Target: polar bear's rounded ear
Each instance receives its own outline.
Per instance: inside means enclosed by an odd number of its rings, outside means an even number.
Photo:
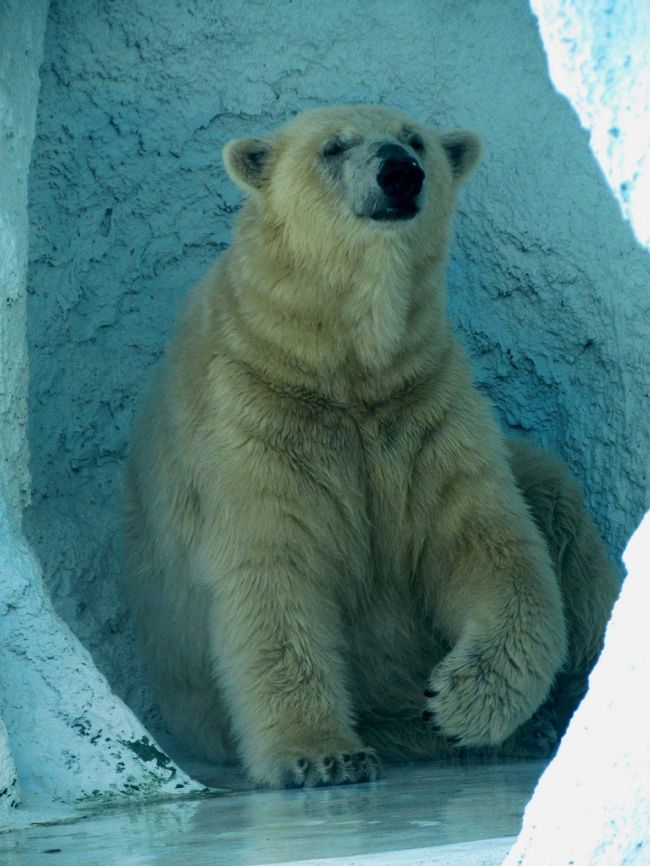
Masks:
[[[268,179],[270,172],[270,160],[273,149],[269,142],[261,139],[233,139],[226,144],[223,150],[222,156],[225,167],[232,180],[245,190],[260,189]]]
[[[456,182],[466,178],[477,165],[482,155],[482,144],[480,138],[473,132],[462,130],[461,129],[442,135],[441,142],[451,166],[453,176]]]

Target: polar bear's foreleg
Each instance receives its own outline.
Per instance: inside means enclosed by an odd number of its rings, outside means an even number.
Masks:
[[[273,503],[274,522],[271,530],[269,513],[263,514],[263,499],[249,504],[248,513],[220,530],[222,544],[212,568],[219,573],[211,616],[211,649],[215,671],[225,696],[244,763],[254,781],[263,785],[297,787],[372,780],[378,776],[379,764],[372,749],[365,748],[353,729],[353,717],[341,647],[339,614],[333,595],[328,570],[333,566],[314,555],[314,539],[319,527],[307,528],[308,513],[295,514],[295,520],[287,513],[290,506]],[[209,552],[203,558],[210,562]]]
[[[527,720],[546,698],[565,655],[566,635],[560,592],[545,545],[511,479],[503,472],[496,478],[486,472],[485,477],[460,478],[447,491],[444,510],[440,510],[427,545],[422,576],[434,619],[453,645],[451,651],[433,670],[428,684],[425,717],[441,734],[461,746],[495,745],[502,742]]]

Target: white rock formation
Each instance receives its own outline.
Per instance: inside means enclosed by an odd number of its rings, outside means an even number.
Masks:
[[[589,692],[575,714],[558,753],[542,777],[525,814],[522,831],[503,866],[646,866],[650,861],[650,705],[647,698],[650,679],[650,641],[648,625],[650,606],[650,511],[627,545],[624,558],[628,574],[608,627],[604,651],[590,679]],[[639,241],[650,251],[650,5],[632,0],[604,3],[599,0],[530,0],[540,24],[553,81],[568,98],[590,134],[592,149]],[[647,424],[650,375],[646,342],[641,376],[635,385],[640,424]],[[635,467],[648,501],[650,458],[646,449]]]
[[[49,0],[35,0],[28,10],[22,9],[19,0],[7,1],[0,5],[0,430],[0,528],[4,535],[20,524],[22,510],[29,500],[29,475],[27,465],[27,408],[28,362],[26,338],[26,280],[28,255],[27,198],[27,179],[33,139],[39,82],[38,75]],[[3,701],[13,688],[3,664],[2,646],[0,644],[0,813],[18,804],[19,786],[3,715]],[[6,596],[5,552],[0,543],[0,625],[4,620],[9,605]]]
[[[0,513],[0,599],[0,666],[2,686],[1,705],[22,787],[31,794],[42,795],[55,802],[122,797],[142,797],[198,791],[202,787],[193,782],[173,764],[127,708],[115,697],[105,679],[97,670],[90,655],[56,615],[43,585],[39,567],[27,546],[12,532],[4,515]]]
[[[11,820],[6,811],[19,804],[19,787],[26,805],[124,797],[139,797],[201,790],[200,786],[188,778],[160,750],[137,719],[114,694],[79,641],[55,613],[42,580],[40,567],[21,535],[21,513],[28,500],[27,436],[26,429],[28,374],[25,313],[28,231],[27,214],[27,177],[33,137],[39,82],[38,76],[48,3],[40,0],[25,4],[18,0],[6,0],[0,7],[0,248],[0,624],[0,808],[4,822]]]
[[[589,131],[591,147],[625,216],[631,223],[640,243],[650,250],[650,4],[636,0],[531,0],[531,5],[537,17],[548,59],[551,78],[557,89],[568,97],[582,124]]]
[[[648,684],[650,680],[650,633],[648,627],[648,612],[650,608],[650,516],[649,512],[627,547],[624,557],[628,574],[608,627],[605,648],[598,664],[591,675],[589,691],[573,718],[556,757],[545,771],[526,810],[521,835],[502,866],[646,866],[650,861],[650,706],[648,700]]]

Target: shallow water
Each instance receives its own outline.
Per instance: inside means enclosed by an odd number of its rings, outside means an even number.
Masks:
[[[523,810],[544,767],[542,762],[475,766],[440,766],[420,764],[386,768],[382,779],[374,783],[310,790],[272,791],[250,790],[239,772],[227,768],[211,772],[192,767],[204,782],[216,781],[231,788],[231,793],[195,799],[114,807],[64,824],[32,827],[0,835],[0,865],[5,866],[165,866],[252,866],[344,857],[355,863],[359,855],[395,852],[385,858],[372,858],[372,863],[431,863],[431,853],[418,849],[517,835]],[[495,859],[481,860],[476,852],[467,860],[454,861],[450,850],[444,862],[501,863],[503,846],[497,845]],[[414,859],[399,851],[423,855]]]

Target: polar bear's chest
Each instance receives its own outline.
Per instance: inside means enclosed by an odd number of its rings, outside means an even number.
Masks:
[[[387,548],[403,556],[412,554],[412,546],[424,530],[423,518],[427,503],[435,490],[423,491],[422,469],[433,438],[422,421],[405,412],[389,414],[379,415],[360,427],[361,451],[363,458],[363,475],[366,487],[366,496],[369,518],[374,529],[377,549],[384,557],[388,556]]]

